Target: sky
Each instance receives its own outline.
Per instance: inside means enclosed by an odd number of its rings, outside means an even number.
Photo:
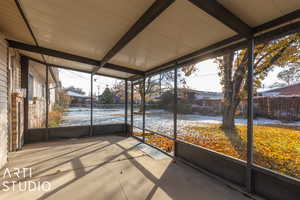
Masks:
[[[222,88],[220,84],[220,78],[218,75],[218,68],[217,64],[214,63],[212,59],[201,62],[196,65],[197,69],[200,69],[195,73],[193,73],[190,77],[186,78],[186,82],[188,87],[192,89],[204,91],[208,91],[221,92]]]
[[[204,91],[218,92],[222,92],[222,87],[220,83],[220,78],[218,74],[219,71],[218,66],[215,62],[214,64],[213,58],[205,61],[198,63],[196,67],[199,69],[198,71],[186,79],[187,83],[188,86],[193,89]],[[279,82],[277,75],[282,69],[277,67],[273,71],[269,72],[268,76],[266,78],[262,83],[265,88],[269,88],[268,87],[276,82]]]
[[[81,88],[88,96],[90,93],[90,85],[91,87],[90,81],[91,75],[86,73],[79,72],[68,70],[63,69],[59,69],[59,78],[62,84],[62,87],[67,88],[65,87],[73,86],[76,88]],[[102,93],[106,87],[106,86],[110,87],[116,83],[117,79],[101,76],[96,75],[93,79],[94,79],[94,94]]]
[[[222,87],[220,83],[220,78],[218,75],[218,66],[213,62],[213,58],[208,60],[204,61],[197,64],[198,71],[186,79],[187,84],[189,88],[197,90],[205,91],[222,92]],[[77,88],[81,88],[85,91],[86,95],[90,95],[90,74],[68,70],[60,69],[59,72],[60,79],[63,87],[73,86]],[[101,76],[94,76],[94,94],[102,93],[107,86],[110,87],[116,83],[117,79]],[[266,78],[263,82],[264,87],[267,88],[274,83],[278,82],[277,75],[282,69],[278,68],[274,68],[274,70],[268,74]]]

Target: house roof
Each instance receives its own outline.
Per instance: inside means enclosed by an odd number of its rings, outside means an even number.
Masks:
[[[201,99],[207,99],[205,98],[214,99],[222,99],[224,96],[222,92],[218,92],[204,91],[197,90],[186,88],[178,88],[178,91],[184,91],[191,92],[197,95],[196,98],[200,100]]]
[[[0,10],[1,16],[0,29],[10,41],[9,46],[20,50],[24,54],[43,63],[99,74],[123,78],[127,78],[147,74],[170,67],[174,67],[175,64],[182,65],[223,54],[225,50],[244,47],[246,39],[254,34],[258,42],[266,38],[272,39],[285,33],[299,31],[300,0],[253,0],[249,1],[233,0],[216,1],[208,0],[201,1],[193,0],[130,0],[130,4],[126,0],[106,1],[87,0],[83,1],[61,0],[45,0],[41,1],[31,0],[6,0],[0,2]]]
[[[67,94],[72,97],[86,98],[90,98],[91,97],[81,94],[71,91],[67,91]]]
[[[292,87],[297,86],[299,85],[300,87],[300,82],[295,82],[297,83],[292,84],[282,87],[275,88],[273,89],[269,89],[262,91],[258,92],[261,93],[265,93],[276,92],[280,90]]]

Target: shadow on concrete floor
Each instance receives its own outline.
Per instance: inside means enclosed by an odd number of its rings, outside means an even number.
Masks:
[[[20,152],[12,153],[10,156],[11,161],[8,165],[9,168],[18,167],[23,167],[32,168],[32,177],[20,180],[23,182],[30,180],[37,182],[48,181],[52,186],[50,191],[26,192],[19,191],[15,192],[10,191],[6,192],[0,191],[0,199],[73,199],[148,199],[221,199],[240,200],[248,198],[211,178],[185,165],[173,163],[171,158],[167,158],[162,160],[155,160],[143,152],[136,148],[137,142],[134,138],[126,138],[114,136],[86,138],[75,140],[66,140],[28,145]],[[17,179],[17,177],[13,177],[9,181]]]

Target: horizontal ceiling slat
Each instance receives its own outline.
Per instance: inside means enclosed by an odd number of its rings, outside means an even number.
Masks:
[[[148,8],[153,4],[154,0],[131,0],[130,2],[122,0],[108,1],[101,1],[87,0],[83,1],[63,0],[45,0],[41,1],[31,0],[22,0],[20,2],[39,41],[41,46],[96,60],[104,56],[144,12]],[[118,70],[118,66],[136,70],[141,74],[154,68],[174,61],[188,58],[190,53],[193,57],[204,52],[203,48],[210,47],[236,35],[236,33],[226,26],[192,4],[187,0],[177,0],[172,5],[135,38],[110,61],[114,73]],[[253,0],[249,1],[231,0],[218,0],[219,3],[251,27],[262,27],[254,30],[259,31],[267,27],[271,28],[274,24],[261,25],[291,12],[291,21],[295,16],[299,16],[300,0]],[[0,1],[0,11],[1,15],[0,30],[8,38],[30,44],[34,44],[13,0]],[[286,23],[285,18],[278,20],[275,24]],[[26,55],[32,55],[26,51]],[[84,65],[79,67],[88,67]]]
[[[154,68],[146,72],[146,75],[151,75],[159,73],[159,72],[169,70],[175,67],[191,65],[198,63],[202,61],[224,55],[227,51],[228,52],[248,47],[247,46],[248,42],[247,40],[238,40],[239,37],[236,37],[237,40],[234,40],[235,37],[232,37],[233,42],[226,45],[221,44],[226,41],[220,42],[205,48],[198,51],[200,54],[189,57],[185,56],[186,59],[179,59]],[[299,32],[300,32],[300,20],[293,23],[283,26],[277,28],[273,30],[257,35],[254,40],[256,45],[267,41],[274,40],[281,37]],[[138,78],[137,76],[132,76],[133,79]]]
[[[134,74],[127,73],[125,72],[121,72],[119,71],[106,68],[102,68],[96,73],[104,74],[108,74],[113,76],[117,76],[123,78],[128,78],[134,75]]]
[[[31,37],[30,33],[26,27],[21,15],[20,14],[14,0],[1,0],[0,3],[0,14],[1,18],[0,23],[0,32],[6,36],[7,38],[16,39],[27,42],[27,43],[34,44],[33,38]]]
[[[247,1],[235,0],[222,0],[218,2],[221,4],[241,19],[252,27],[255,27],[267,22],[275,19],[292,12],[300,8],[300,0],[251,0]]]
[[[122,49],[134,38],[142,31],[155,19],[164,11],[175,1],[173,0],[156,0],[145,12],[130,28],[122,37],[105,55],[102,59],[100,66],[97,67],[92,71],[95,72],[97,71],[102,67],[114,56]]]
[[[234,31],[189,2],[188,0],[176,0],[169,8],[156,19],[142,32],[135,38],[109,62],[120,65],[126,65],[136,69],[139,69],[145,71],[171,60],[173,60],[181,56],[219,41],[230,37],[236,34]]]
[[[38,39],[41,46],[45,46],[49,48],[99,60],[104,56],[107,51],[111,48],[154,1],[155,0],[130,0],[130,2],[122,0],[106,1],[84,0],[84,1],[64,0],[43,0],[41,1],[31,0],[20,1],[20,2],[36,36]]]
[[[41,54],[59,58],[67,60],[69,60],[81,63],[90,65],[97,66],[99,65],[101,61],[99,61],[89,58],[68,53],[55,50],[43,47],[38,47],[34,45],[26,44],[24,43],[11,40],[7,40],[9,44],[10,47],[22,50]],[[128,73],[143,75],[143,72],[141,71],[136,70],[116,65],[108,63],[102,67],[106,68],[110,68],[116,70],[117,70]]]

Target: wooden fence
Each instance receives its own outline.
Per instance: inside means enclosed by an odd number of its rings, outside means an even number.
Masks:
[[[273,97],[254,97],[254,111],[255,117],[261,117],[278,120],[283,121],[300,121],[300,96],[275,96]],[[199,107],[192,107],[192,111],[200,114],[211,115],[221,115],[223,110],[223,104],[222,100],[199,100],[195,103]],[[236,116],[242,116],[247,117],[247,101],[245,100],[240,103],[237,109]]]
[[[254,110],[255,116],[260,117],[262,117],[284,121],[300,121],[300,96],[280,96],[276,97],[255,97],[254,100]]]

